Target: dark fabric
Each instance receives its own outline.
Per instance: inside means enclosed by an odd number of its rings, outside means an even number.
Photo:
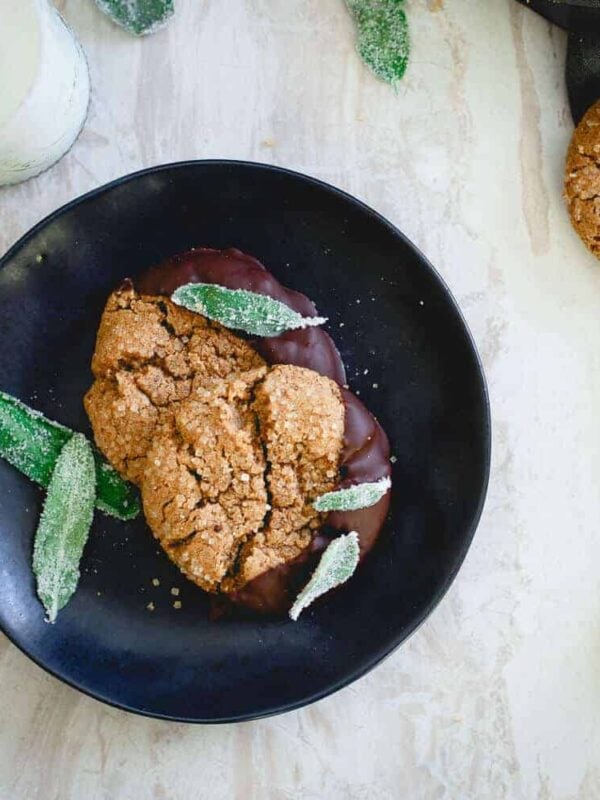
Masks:
[[[567,30],[588,33],[593,30],[600,32],[600,0],[551,0],[517,0],[524,5],[541,14],[551,21]]]

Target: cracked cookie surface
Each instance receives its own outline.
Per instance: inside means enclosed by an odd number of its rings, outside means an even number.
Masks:
[[[238,573],[234,581],[227,581],[225,589],[238,588],[268,570],[294,559],[310,545],[314,532],[322,523],[325,515],[315,512],[311,502],[337,484],[339,458],[344,434],[344,410],[338,386],[328,379],[304,368],[280,365],[270,369],[264,380],[257,386],[253,408],[256,414],[268,465],[267,484],[272,509],[262,529],[243,546]]]
[[[336,486],[344,433],[344,406],[338,385],[307,368],[285,365],[269,367],[247,342],[217,324],[175,305],[163,297],[138,295],[129,285],[110,296],[101,321],[92,365],[95,381],[84,400],[98,446],[120,473],[140,486],[147,522],[167,553],[187,577],[209,592],[232,592],[274,566],[293,560],[308,546],[323,517],[312,509],[311,500]]]
[[[600,258],[600,101],[597,101],[586,113],[575,130],[568,150],[565,171],[565,197],[573,226],[585,244],[596,256]]]
[[[129,286],[110,295],[100,323],[92,366],[95,382],[84,399],[98,446],[119,472],[134,483],[140,484],[143,477],[146,455],[157,427],[171,417],[173,405],[190,396],[193,386],[236,375],[260,373],[266,369],[265,362],[248,344],[220,326],[175,305],[165,298],[139,295]]]

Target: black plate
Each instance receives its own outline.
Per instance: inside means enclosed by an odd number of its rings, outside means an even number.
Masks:
[[[186,721],[233,721],[273,714],[305,705],[346,685],[376,665],[418,627],[445,593],[465,556],[482,509],[489,473],[490,429],[487,393],[479,359],[460,312],[440,277],[413,245],[384,219],[352,197],[313,179],[273,167],[237,162],[194,162],[154,168],[122,179],[74,201],[35,227],[0,261],[0,386],[74,429],[90,431],[81,400],[91,381],[89,366],[99,317],[108,293],[121,279],[191,245],[236,246],[260,258],[283,283],[309,294],[326,316],[347,365],[351,382],[387,429],[396,455],[392,518],[378,548],[351,582],[302,616],[300,621],[207,621],[207,596],[185,580],[157,548],[143,520],[125,524],[97,514],[84,559],[81,586],[54,626],[44,623],[30,568],[32,540],[40,509],[41,492],[5,463],[0,463],[0,626],[15,644],[53,675],[101,700],[140,713]],[[182,610],[173,610],[170,589],[181,586]]]

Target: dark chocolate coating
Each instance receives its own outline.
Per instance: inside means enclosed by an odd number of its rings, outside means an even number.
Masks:
[[[308,368],[333,380],[340,385],[345,409],[344,443],[340,461],[340,489],[363,482],[372,482],[391,475],[389,442],[383,428],[358,398],[345,387],[345,369],[339,353],[331,337],[318,326],[290,332],[276,337],[251,339],[252,345],[269,364],[290,364]],[[304,316],[316,316],[317,311],[312,301],[301,293],[286,288],[256,259],[236,249],[218,250],[207,248],[198,248],[174,256],[151,268],[135,281],[135,288],[142,294],[169,296],[182,285],[199,282],[216,284],[232,289],[245,289],[267,295],[284,303]],[[320,533],[315,536],[309,548],[293,561],[272,569],[250,582],[230,598],[236,603],[264,613],[281,613],[287,610],[313,567],[333,536],[355,530],[359,536],[361,559],[373,548],[388,513],[391,498],[388,492],[374,507],[354,511],[337,511],[329,514]]]
[[[219,250],[208,248],[198,248],[174,256],[149,270],[136,280],[136,287],[139,292],[151,295],[170,295],[182,285],[199,282],[217,284],[230,289],[244,289],[266,295],[278,300],[304,316],[317,316],[316,306],[305,295],[283,287],[258,260],[234,248]],[[317,327],[287,332],[277,337],[252,339],[252,346],[271,364],[292,364],[309,368],[343,385],[346,379],[344,366],[334,342],[325,331]]]

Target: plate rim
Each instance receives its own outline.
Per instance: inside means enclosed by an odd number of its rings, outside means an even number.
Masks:
[[[467,529],[454,567],[421,612],[401,635],[396,635],[386,647],[367,662],[324,689],[296,701],[284,703],[261,712],[249,712],[215,718],[185,717],[134,707],[106,696],[81,685],[77,680],[47,666],[34,656],[5,629],[0,621],[0,630],[17,649],[45,672],[68,686],[97,701],[126,712],[148,718],[180,723],[217,725],[258,720],[300,709],[331,695],[360,679],[384,661],[416,632],[444,598],[462,566],[470,548],[484,509],[490,481],[492,446],[492,429],[490,396],[482,360],[472,333],[452,292],[443,277],[418,247],[400,230],[385,217],[362,200],[327,182],[302,172],[271,164],[240,159],[192,159],[155,165],[123,175],[78,196],[48,214],[16,240],[0,258],[0,271],[41,230],[66,212],[113,189],[147,175],[202,166],[239,167],[277,173],[312,185],[351,204],[385,227],[415,254],[445,295],[462,326],[465,339],[473,358],[483,403],[482,425],[484,466],[476,508],[470,525]]]

